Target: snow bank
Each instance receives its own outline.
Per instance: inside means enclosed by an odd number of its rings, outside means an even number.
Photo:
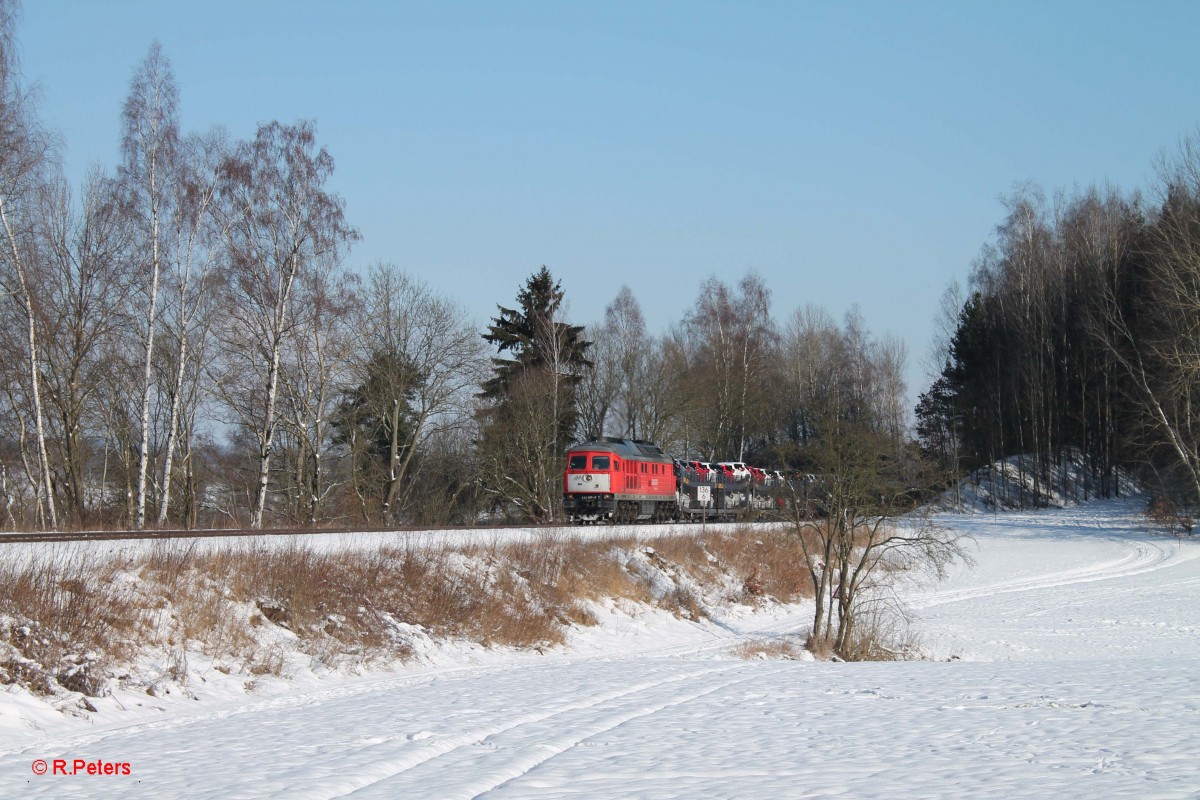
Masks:
[[[978,469],[942,496],[939,507],[945,510],[979,511],[1014,510],[1038,508],[1062,508],[1078,504],[1103,495],[1104,482],[1077,449],[1065,450],[1058,464],[1039,465],[1034,457],[1029,455],[1014,456]],[[1138,493],[1141,489],[1124,470],[1118,470],[1115,478],[1110,482],[1109,493],[1118,496],[1130,496]]]

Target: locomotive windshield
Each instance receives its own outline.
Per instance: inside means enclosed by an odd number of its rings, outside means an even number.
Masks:
[[[569,459],[568,469],[575,470],[582,470],[586,469],[587,455],[578,454],[576,455],[571,455]]]
[[[592,457],[592,469],[599,471],[600,470],[608,470],[610,467],[610,460],[609,456],[602,456],[598,455]]]

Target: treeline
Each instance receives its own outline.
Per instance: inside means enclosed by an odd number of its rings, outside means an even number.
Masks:
[[[741,460],[816,470],[821,439],[850,425],[879,436],[896,464],[906,456],[904,350],[896,340],[875,340],[855,313],[839,325],[820,309],[798,309],[782,326],[773,321],[769,288],[752,273],[733,285],[713,277],[703,285],[682,321],[663,336],[650,335],[634,293],[621,287],[601,322],[585,327],[562,320],[562,288],[545,267],[530,277],[484,331],[455,303],[385,263],[353,271],[346,261],[358,234],[329,184],[335,165],[310,122],[262,124],[250,140],[232,141],[217,129],[199,135],[179,129],[179,92],[168,60],[156,44],[136,68],[121,114],[121,150],[115,171],[93,170],[81,188],[68,185],[58,161],[54,134],[42,128],[15,65],[14,3],[0,0],[0,515],[0,526],[17,528],[467,523],[503,516],[546,521],[559,515],[564,449],[597,434],[652,439],[679,457]]]
[[[948,296],[945,335],[940,347],[941,375],[921,399],[916,414],[924,450],[957,474],[1018,454],[1031,454],[1030,476],[1036,487],[1107,498],[1118,491],[1118,469],[1132,469],[1150,487],[1188,503],[1200,500],[1200,419],[1196,418],[1200,383],[1200,150],[1194,138],[1162,163],[1154,202],[1110,188],[1079,191],[1049,200],[1037,188],[1025,187],[1007,200],[1008,214],[977,263],[961,306]],[[1082,486],[1072,486],[1070,474],[1055,469],[1073,449],[1093,467]]]
[[[459,308],[388,265],[376,265],[363,277],[349,271],[344,259],[359,235],[345,217],[343,200],[328,187],[335,164],[309,122],[262,124],[249,141],[231,141],[218,129],[198,135],[180,131],[178,91],[169,62],[156,44],[136,69],[121,114],[120,158],[113,172],[93,170],[78,191],[66,182],[58,161],[54,134],[40,127],[32,100],[21,85],[15,58],[14,3],[0,2],[0,383],[0,518],[7,527],[196,526],[311,524],[352,517],[371,522],[393,521],[395,508],[421,493],[407,478],[422,460],[457,475],[454,430],[479,384],[484,342]],[[441,481],[423,502],[438,503],[453,481]],[[441,449],[424,448],[437,436]]]
[[[486,384],[485,397],[493,403],[482,416],[480,459],[484,475],[504,485],[491,491],[495,501],[522,509],[531,519],[554,519],[560,507],[564,451],[571,443],[604,435],[651,440],[679,459],[744,460],[765,467],[824,472],[830,467],[831,439],[857,437],[865,451],[880,455],[898,479],[913,467],[916,447],[908,441],[906,422],[905,347],[897,339],[872,337],[855,310],[840,325],[819,307],[800,307],[780,326],[771,315],[771,292],[759,276],[750,272],[732,286],[714,277],[704,282],[682,320],[660,337],[649,334],[641,307],[628,287],[622,287],[606,309],[604,321],[584,328],[570,326],[555,315],[563,300],[561,288],[544,267],[520,292],[520,309],[502,309],[486,337],[513,357],[493,359],[495,377]]]

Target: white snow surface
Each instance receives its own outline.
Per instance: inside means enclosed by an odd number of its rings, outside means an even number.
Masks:
[[[84,718],[60,714],[20,690],[0,694],[0,797],[393,798],[690,798],[915,797],[1200,798],[1200,540],[1178,539],[1150,530],[1140,514],[1143,502],[1113,501],[1035,513],[944,515],[940,521],[971,535],[975,567],[958,566],[947,581],[907,591],[926,661],[846,664],[815,661],[740,660],[730,652],[738,643],[804,634],[811,610],[802,606],[761,610],[734,608],[718,620],[697,624],[621,605],[600,607],[602,626],[577,630],[568,648],[543,654],[478,650],[432,652],[423,666],[361,676],[300,674],[261,682],[249,693],[242,679],[211,671],[184,696],[119,695],[94,701],[99,711]],[[34,759],[128,762],[131,775],[34,775]]]
[[[69,562],[115,558],[135,560],[152,551],[161,553],[164,548],[180,553],[194,553],[300,547],[320,553],[385,548],[407,549],[450,548],[472,545],[501,546],[550,538],[586,541],[628,537],[636,539],[664,535],[693,535],[708,531],[735,530],[737,523],[685,523],[655,526],[634,525],[563,527],[520,527],[485,529],[460,529],[409,531],[333,531],[299,535],[283,534],[208,536],[201,538],[164,540],[144,539],[55,542],[2,542],[5,533],[0,531],[0,557],[12,561],[27,559],[53,559]]]

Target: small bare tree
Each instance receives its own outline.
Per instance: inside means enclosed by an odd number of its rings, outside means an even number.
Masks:
[[[809,646],[816,650],[826,649],[847,660],[880,655],[871,649],[880,643],[860,624],[868,610],[888,597],[888,582],[898,574],[930,569],[937,575],[955,558],[966,558],[955,534],[933,524],[915,508],[934,480],[923,466],[916,448],[907,444],[896,424],[896,393],[903,393],[902,355],[893,345],[872,343],[856,314],[850,314],[842,332],[832,328],[826,315],[810,310],[793,320],[786,350],[792,353],[791,379],[806,390],[805,422],[809,439],[804,455],[817,480],[802,489],[791,482],[790,520],[801,543],[816,598]]]
[[[357,443],[354,478],[365,506],[368,496],[385,523],[395,523],[409,503],[411,467],[431,437],[443,437],[470,417],[473,391],[482,378],[486,363],[483,343],[463,310],[390,265],[380,264],[370,270],[362,304],[356,317],[357,345],[350,363],[352,385],[341,411],[342,440]],[[368,508],[366,516],[372,518],[376,510]]]
[[[827,649],[848,660],[877,657],[881,645],[877,631],[865,630],[859,625],[867,611],[892,598],[890,583],[899,575],[930,570],[940,578],[949,562],[967,559],[955,532],[937,525],[914,505],[923,487],[923,471],[915,451],[899,461],[891,438],[854,422],[841,422],[826,428],[814,453],[816,468],[820,470],[817,484],[810,488],[821,513],[815,518],[800,497],[794,496],[790,505],[795,532],[799,537],[816,595],[810,646],[814,650]]]

